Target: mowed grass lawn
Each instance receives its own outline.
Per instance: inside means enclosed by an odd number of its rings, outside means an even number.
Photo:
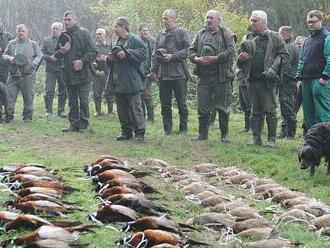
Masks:
[[[96,210],[99,202],[94,196],[92,184],[85,176],[81,169],[83,165],[92,161],[102,154],[111,154],[130,161],[134,164],[151,157],[162,159],[175,166],[187,169],[199,163],[210,162],[223,166],[236,166],[255,173],[259,176],[271,178],[288,187],[305,193],[326,203],[330,204],[330,176],[326,176],[325,166],[319,166],[313,178],[309,177],[308,172],[299,170],[297,158],[297,148],[302,141],[301,136],[302,131],[299,127],[296,141],[278,140],[278,149],[273,149],[258,147],[250,147],[246,145],[250,139],[249,134],[242,134],[238,132],[243,126],[243,115],[239,113],[230,114],[230,135],[233,141],[229,144],[222,144],[219,140],[220,133],[218,129],[211,129],[209,140],[204,142],[194,142],[190,140],[197,135],[198,126],[196,110],[190,109],[188,137],[182,138],[175,134],[168,137],[162,136],[162,126],[159,106],[156,107],[156,120],[154,124],[148,124],[144,143],[124,142],[116,142],[116,136],[121,132],[117,118],[110,119],[106,116],[90,119],[90,131],[86,133],[62,133],[61,129],[68,125],[67,120],[55,116],[49,119],[45,119],[43,98],[41,94],[35,97],[35,111],[33,121],[25,124],[21,119],[22,107],[22,100],[19,96],[15,117],[16,122],[12,124],[0,124],[0,164],[5,164],[13,162],[34,162],[47,165],[51,168],[60,169],[59,173],[67,184],[80,190],[65,198],[71,201],[76,201],[87,211],[78,211],[68,215],[68,218],[87,222],[86,214]],[[162,194],[158,201],[173,210],[172,216],[179,221],[183,222],[197,214],[205,211],[201,207],[184,200],[184,195],[179,191],[159,181],[158,186]],[[281,228],[281,236],[296,241],[302,242],[308,247],[330,247],[328,242],[319,239],[314,233],[309,231],[307,226],[296,224],[288,224]],[[121,234],[107,228],[98,228],[94,232],[83,236],[79,239],[84,243],[90,243],[92,247],[114,247],[114,242]],[[11,197],[3,191],[0,196],[0,207],[5,210],[4,202]],[[174,109],[174,132],[178,129],[177,109]],[[0,235],[1,240],[17,236],[17,232]],[[91,114],[95,110],[92,100],[90,106]]]

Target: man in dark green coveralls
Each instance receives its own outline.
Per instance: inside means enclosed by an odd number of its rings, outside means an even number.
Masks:
[[[66,85],[69,103],[69,111],[68,118],[70,123],[68,127],[61,130],[64,132],[86,132],[89,125],[89,104],[88,99],[90,90],[91,78],[91,73],[90,66],[92,61],[96,58],[97,54],[96,48],[94,46],[90,34],[88,30],[79,26],[77,22],[77,18],[75,13],[71,11],[66,11],[64,14],[64,22],[68,36],[72,39],[64,44],[59,44],[59,46],[55,53],[55,58],[64,58],[63,75],[63,79]]]
[[[286,43],[286,46],[289,56],[288,60],[282,64],[282,72],[283,74],[282,79],[279,84],[279,98],[281,114],[283,121],[281,125],[282,132],[281,133],[280,138],[294,139],[296,130],[296,114],[294,109],[297,92],[296,83],[296,77],[295,79],[299,58],[299,52],[297,47],[292,41],[293,34],[291,26],[282,26],[279,30],[280,35]]]
[[[159,82],[159,91],[161,106],[161,112],[163,119],[164,136],[172,135],[172,95],[174,94],[177,104],[180,118],[179,129],[179,136],[186,136],[187,131],[188,111],[186,101],[187,83],[188,77],[187,73],[186,60],[190,43],[189,35],[186,29],[177,26],[177,15],[175,11],[170,9],[168,9],[163,12],[162,18],[165,29],[158,33],[156,38],[154,55],[152,61],[151,75],[150,79],[155,79],[156,74]]]
[[[204,140],[208,139],[208,131],[210,115],[212,104],[215,104],[215,108],[219,113],[219,120],[221,135],[221,141],[225,143],[229,143],[228,130],[229,118],[231,97],[232,93],[232,80],[234,79],[233,62],[235,55],[235,50],[234,33],[227,28],[220,25],[220,15],[218,11],[211,10],[206,13],[207,26],[199,31],[189,49],[189,57],[192,62],[197,64],[195,72],[198,76],[197,94],[199,122],[199,134],[196,140]],[[212,94],[214,94],[214,100],[212,100]]]
[[[144,42],[136,35],[130,32],[128,20],[124,17],[120,17],[115,20],[113,30],[118,38],[118,39],[114,45],[112,52],[108,54],[107,62],[110,68],[109,80],[107,86],[107,92],[111,92],[115,94],[116,99],[118,116],[121,126],[121,134],[117,137],[117,141],[123,141],[132,139],[134,134],[134,140],[140,142],[144,141],[145,129],[145,120],[143,114],[141,102],[141,94],[145,89],[143,63],[147,57],[147,50]]]
[[[250,37],[241,44],[240,53],[238,59],[237,65],[247,74],[250,98],[251,102],[251,128],[253,136],[253,141],[249,144],[254,145],[261,145],[262,141],[261,137],[264,120],[265,115],[268,129],[268,140],[266,146],[271,147],[276,147],[276,130],[277,124],[276,103],[275,99],[276,95],[276,87],[279,77],[281,62],[284,63],[288,57],[284,41],[281,38],[278,33],[267,28],[267,15],[264,11],[258,10],[252,12],[250,19],[250,23],[253,33]]]

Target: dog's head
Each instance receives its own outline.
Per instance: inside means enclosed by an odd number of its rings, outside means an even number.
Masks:
[[[312,166],[316,166],[320,165],[321,158],[318,153],[316,149],[309,145],[304,145],[298,148],[298,157],[301,170],[302,169],[306,169]]]

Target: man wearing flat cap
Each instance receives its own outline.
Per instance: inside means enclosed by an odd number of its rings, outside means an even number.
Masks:
[[[69,126],[62,129],[62,132],[86,132],[89,125],[89,104],[88,99],[90,91],[91,81],[91,64],[95,59],[97,55],[97,51],[92,41],[91,36],[88,30],[78,25],[77,16],[73,11],[66,11],[64,14],[64,22],[66,29],[66,33],[63,33],[59,38],[59,42],[58,46],[55,50],[55,58],[59,59],[63,57],[63,63],[62,74],[67,90],[69,105],[69,111],[68,116],[69,122]]]
[[[155,43],[154,55],[152,59],[151,75],[148,77],[152,79],[157,76],[159,83],[159,91],[161,106],[161,112],[163,119],[164,136],[172,135],[172,99],[173,93],[176,100],[179,112],[179,136],[185,136],[187,131],[188,111],[186,102],[187,84],[188,77],[187,70],[186,61],[190,44],[190,39],[187,30],[177,26],[177,15],[175,11],[171,9],[168,9],[163,12],[162,18],[165,29],[158,33]]]
[[[196,140],[204,140],[208,139],[208,132],[211,110],[213,109],[219,113],[219,120],[221,135],[220,141],[226,143],[230,141],[228,136],[229,128],[228,129],[231,96],[232,92],[232,82],[234,78],[233,63],[235,55],[235,48],[234,33],[226,27],[220,25],[220,15],[218,11],[214,10],[209,10],[206,15],[207,26],[199,31],[189,49],[189,57],[192,62],[196,64],[195,74],[198,76],[197,95],[198,107],[199,133]]]
[[[323,13],[317,10],[312,10],[307,15],[307,23],[310,33],[304,42],[301,50],[300,55],[297,73],[297,87],[302,86],[302,101],[304,116],[304,120],[308,129],[310,129],[315,124],[330,121],[330,33],[323,27],[324,17]]]
[[[8,118],[11,123],[14,119],[14,113],[18,92],[21,91],[23,98],[24,107],[23,110],[23,121],[28,122],[32,121],[33,111],[33,107],[35,75],[35,70],[42,58],[42,53],[36,42],[29,39],[28,36],[29,32],[27,26],[24,24],[19,24],[16,29],[17,38],[10,41],[2,57],[6,61],[10,62],[9,76],[7,81],[8,93]]]

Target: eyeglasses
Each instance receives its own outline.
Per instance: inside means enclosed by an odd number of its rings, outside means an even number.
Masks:
[[[307,23],[310,24],[314,24],[320,21],[322,19],[317,19],[319,20],[308,20]]]
[[[96,33],[96,35],[102,35],[102,33]]]
[[[63,18],[63,21],[68,21],[68,22],[72,21],[72,18]]]

